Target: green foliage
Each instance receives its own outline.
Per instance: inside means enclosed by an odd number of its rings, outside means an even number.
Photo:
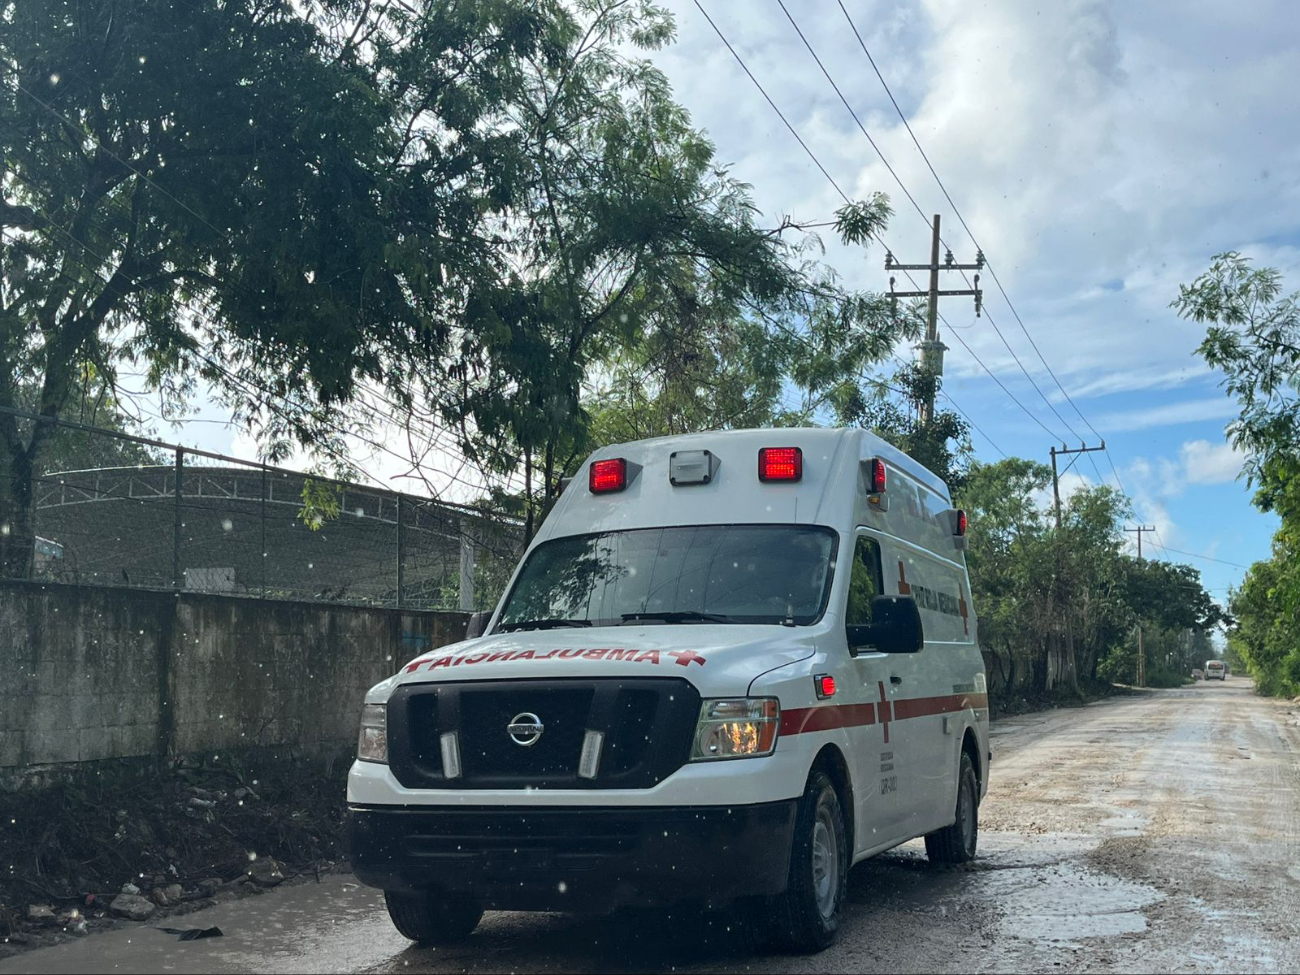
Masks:
[[[941,386],[941,378],[913,363],[900,367],[888,381],[855,378],[842,381],[833,388],[830,399],[834,416],[839,424],[865,427],[911,456],[940,477],[952,491],[961,490],[972,450],[969,438],[969,424],[955,412],[936,408],[928,422],[922,418],[917,404],[935,399]]]
[[[643,53],[673,39],[672,18],[647,0],[482,0],[476,3],[243,0],[125,0],[112,4],[54,2],[7,5],[0,40],[0,145],[6,164],[0,191],[0,406],[15,405],[14,376],[38,390],[35,407],[56,416],[72,404],[80,364],[91,362],[111,388],[120,365],[130,361],[174,407],[203,384],[217,393],[274,460],[302,444],[323,457],[346,456],[343,430],[368,427],[371,416],[347,406],[376,386],[400,409],[455,431],[468,457],[491,472],[525,474],[530,522],[536,493],[549,502],[562,472],[591,442],[580,390],[594,377],[629,375],[656,408],[648,423],[676,425],[762,418],[782,423],[781,391],[790,373],[809,391],[880,355],[907,325],[888,320],[875,299],[846,292],[805,257],[814,243],[793,220],[762,229],[746,186],[730,176]],[[20,572],[41,435],[0,418],[0,520],[13,528],[2,561]],[[883,226],[889,205],[879,196],[841,210],[839,233],[863,242]]]
[[[311,531],[319,531],[326,522],[336,520],[340,515],[343,496],[343,488],[332,481],[317,480],[310,477],[305,477],[301,491],[301,503],[296,516]]]
[[[967,558],[982,645],[1010,652],[1030,650],[1036,660],[1043,660],[1051,647],[1062,645],[1069,635],[1080,680],[1134,681],[1136,676],[1136,626],[1141,622],[1147,647],[1147,682],[1155,686],[1175,686],[1190,669],[1183,656],[1172,654],[1179,643],[1207,634],[1222,617],[1193,567],[1132,558],[1123,552],[1122,526],[1129,513],[1124,498],[1105,486],[1078,491],[1064,499],[1061,528],[1057,529],[1046,507],[1051,485],[1050,467],[1020,458],[1010,458],[994,464],[973,463],[955,501],[967,511],[970,522]]]
[[[1283,296],[1281,274],[1274,268],[1253,268],[1249,260],[1235,251],[1217,255],[1208,270],[1189,285],[1182,285],[1173,306],[1183,317],[1199,323],[1211,323],[1198,351],[1208,364],[1224,372],[1224,388],[1239,401],[1241,412],[1229,429],[1234,443],[1248,454],[1247,472],[1262,485],[1261,505],[1267,509],[1278,483],[1271,467],[1292,468],[1300,454],[1300,318],[1300,298],[1296,295]]]
[[[1283,294],[1281,273],[1271,268],[1255,268],[1241,254],[1230,252],[1216,256],[1207,272],[1182,288],[1173,306],[1187,319],[1210,325],[1198,352],[1206,362],[1224,372],[1224,388],[1237,399],[1241,411],[1229,430],[1234,444],[1248,454],[1246,472],[1256,487],[1256,506],[1280,516],[1280,526],[1274,537],[1272,558],[1253,564],[1240,589],[1231,594],[1230,609],[1236,625],[1229,632],[1228,657],[1245,664],[1261,694],[1300,695],[1300,541],[1300,296]]]

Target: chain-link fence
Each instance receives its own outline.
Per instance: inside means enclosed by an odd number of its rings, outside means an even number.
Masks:
[[[147,588],[220,592],[265,598],[306,600],[420,609],[475,610],[491,608],[523,549],[523,528],[516,520],[466,507],[330,479],[104,430],[58,421],[58,431],[72,433],[36,472],[26,534],[33,536],[32,574],[38,579]]]

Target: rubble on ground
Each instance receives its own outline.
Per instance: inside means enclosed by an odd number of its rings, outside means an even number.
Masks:
[[[17,793],[0,793],[0,862],[12,866],[0,876],[0,955],[82,935],[97,928],[151,922],[227,899],[259,893],[302,875],[315,876],[343,860],[346,762],[278,760],[263,761],[255,769],[192,762],[152,773],[98,773],[79,782]]]

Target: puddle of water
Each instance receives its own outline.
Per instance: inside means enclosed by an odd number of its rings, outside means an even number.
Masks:
[[[1142,910],[1164,898],[1162,893],[1150,887],[1093,871],[1072,863],[1059,863],[1051,866],[992,871],[979,880],[981,891],[1001,912],[1000,933],[1005,937],[1070,946],[1083,939],[1143,933],[1148,925]]]
[[[1149,824],[1149,820],[1135,813],[1120,813],[1122,814],[1102,820],[1099,825],[1110,832],[1112,836],[1123,837],[1141,836]]]
[[[223,937],[181,943],[147,923],[92,935],[69,943],[24,953],[0,962],[0,973],[23,972],[50,975],[99,971],[124,973],[175,972],[179,973],[272,972],[330,973],[356,971],[372,966],[409,948],[409,943],[394,931],[381,905],[381,895],[339,875],[308,883],[222,904],[191,915],[167,919],[156,923],[179,928],[217,926],[225,933]]]

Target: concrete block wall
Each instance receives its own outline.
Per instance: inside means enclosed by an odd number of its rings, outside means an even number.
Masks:
[[[462,638],[467,614],[415,612],[216,595],[23,582],[0,582],[0,770],[111,759],[221,752],[244,747],[285,745],[318,746],[346,745],[354,737],[363,691],[421,652]]]

